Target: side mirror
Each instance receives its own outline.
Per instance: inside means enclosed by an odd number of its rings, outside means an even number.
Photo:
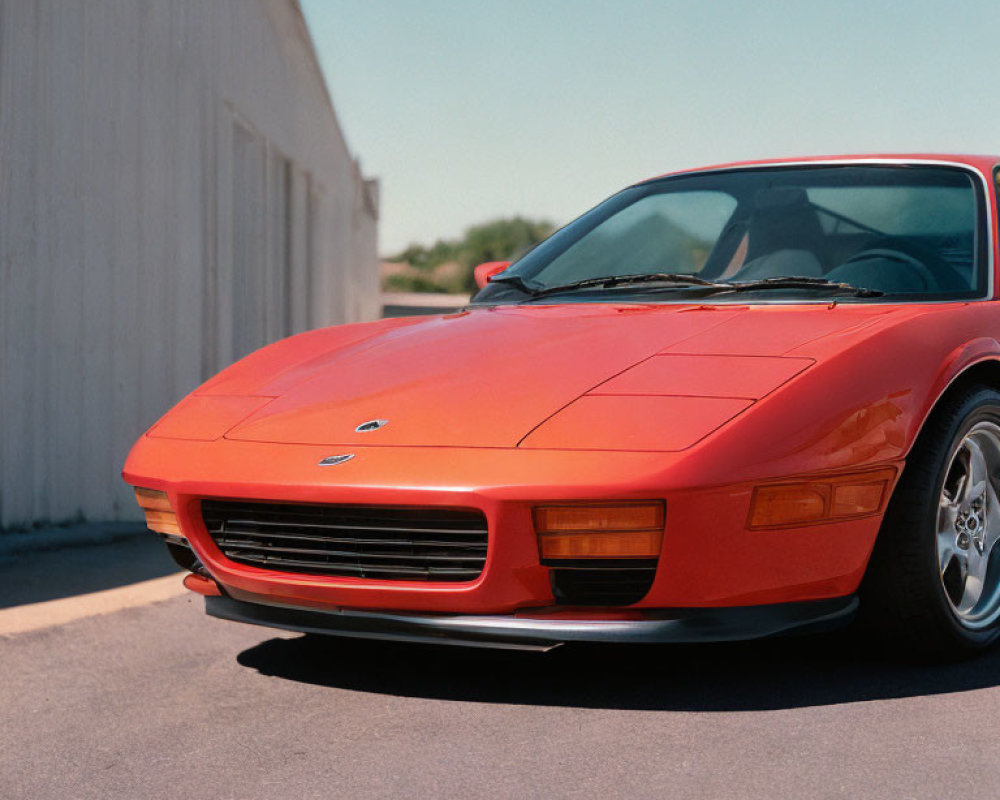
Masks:
[[[478,288],[482,289],[487,285],[489,278],[502,272],[510,265],[510,261],[493,261],[481,263],[474,268],[474,279]]]

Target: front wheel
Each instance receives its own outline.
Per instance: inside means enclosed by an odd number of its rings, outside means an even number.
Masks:
[[[862,588],[862,614],[868,625],[888,640],[909,650],[936,657],[957,658],[983,651],[1000,637],[1000,500],[1000,393],[986,387],[975,387],[946,399],[932,414],[919,437],[891,501]]]

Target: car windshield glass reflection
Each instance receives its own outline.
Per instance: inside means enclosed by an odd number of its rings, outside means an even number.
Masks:
[[[697,297],[714,302],[743,301],[758,294],[769,299],[812,299],[831,292],[852,301],[962,299],[984,296],[986,285],[981,187],[966,170],[944,166],[828,166],[743,169],[685,175],[651,181],[625,190],[562,229],[498,276],[475,298],[475,302],[575,301],[632,295],[659,301]]]

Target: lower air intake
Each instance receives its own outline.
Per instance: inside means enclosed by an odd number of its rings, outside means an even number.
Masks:
[[[656,560],[622,560],[596,561],[592,560],[575,562],[572,568],[564,562],[550,571],[554,597],[558,603],[568,605],[605,606],[617,606],[630,605],[639,601],[650,591],[656,571]]]

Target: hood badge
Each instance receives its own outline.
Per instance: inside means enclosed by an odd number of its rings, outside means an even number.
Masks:
[[[354,453],[348,454],[340,454],[324,458],[318,462],[318,466],[330,466],[342,464],[354,458]]]
[[[374,419],[362,423],[355,428],[355,432],[366,432],[378,430],[388,424],[388,419]]]

